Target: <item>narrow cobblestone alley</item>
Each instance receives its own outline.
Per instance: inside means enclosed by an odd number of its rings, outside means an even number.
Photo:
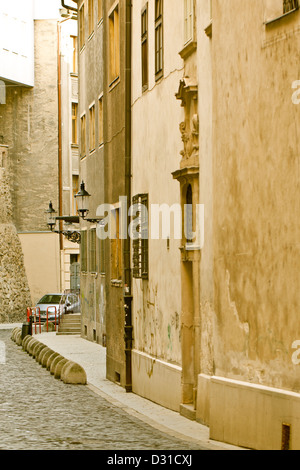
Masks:
[[[205,448],[166,435],[129,415],[122,410],[114,406],[85,386],[77,386],[67,385],[52,376],[10,339],[11,330],[2,330],[0,334],[0,340],[5,346],[5,362],[0,367],[0,450],[7,450],[186,450],[205,450]]]

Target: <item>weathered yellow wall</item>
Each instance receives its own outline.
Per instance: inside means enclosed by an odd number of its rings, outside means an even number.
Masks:
[[[172,179],[172,172],[179,168],[181,145],[181,138],[178,125],[183,119],[183,112],[175,97],[183,71],[183,62],[178,53],[182,47],[183,29],[182,0],[173,0],[164,4],[164,78],[156,84],[154,70],[154,0],[148,1],[149,23],[148,43],[149,47],[149,89],[142,94],[141,73],[141,39],[140,35],[141,13],[145,3],[141,0],[134,0],[133,5],[132,75],[133,79],[132,90],[132,172],[133,176],[132,195],[144,193],[149,193],[149,204],[180,204],[180,192],[178,182]],[[165,406],[174,407],[172,396],[174,388],[167,386],[164,368],[167,363],[181,365],[180,325],[181,303],[180,255],[180,240],[173,240],[170,232],[171,237],[169,250],[165,239],[149,240],[149,281],[133,279],[133,314],[134,334],[133,389],[142,394],[151,388],[151,384],[161,380],[161,390],[169,390],[170,400]],[[162,361],[150,380],[146,372],[148,356]],[[180,395],[180,372],[175,374],[176,389],[174,393],[177,410],[179,409]],[[166,403],[163,393],[151,393],[152,400]]]
[[[299,367],[292,364],[292,343],[300,338],[299,307],[299,271],[300,267],[299,246],[299,157],[298,124],[300,108],[292,103],[292,81],[299,79],[300,13],[296,12],[270,25],[264,25],[265,5],[260,1],[228,0],[225,8],[222,0],[213,0],[213,36],[212,43],[213,69],[213,159],[214,211],[213,215],[214,245],[214,328],[213,344],[214,374],[295,391],[300,390]]]

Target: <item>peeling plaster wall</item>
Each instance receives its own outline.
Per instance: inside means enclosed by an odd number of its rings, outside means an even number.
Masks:
[[[214,240],[214,307],[211,317],[214,332],[211,340],[214,353],[213,373],[218,375],[296,391],[300,391],[299,368],[292,363],[292,343],[300,338],[299,307],[300,232],[298,216],[300,205],[299,180],[299,143],[297,127],[300,108],[292,103],[292,81],[299,79],[299,30],[300,20],[298,12],[267,26],[263,24],[265,16],[264,2],[257,0],[250,2],[232,0],[226,3],[226,8],[221,0],[214,0],[213,5],[213,61],[214,129],[213,150],[214,214],[213,218]],[[233,21],[232,10],[240,12]]]
[[[173,31],[183,32],[182,0],[173,0],[164,4],[164,78],[155,83],[154,62],[154,10],[154,0],[148,2],[149,87],[147,91],[142,92],[141,71],[140,36],[141,13],[144,3],[140,0],[134,0],[133,5],[132,75],[133,79],[132,90],[132,133],[133,137],[132,148],[132,195],[144,193],[149,194],[149,209],[151,226],[151,204],[180,204],[180,192],[178,182],[173,180],[172,174],[179,166],[182,145],[179,125],[183,118],[183,111],[175,97],[183,71],[183,63],[178,53],[183,47],[183,34],[174,35]],[[134,347],[138,352],[139,364],[143,353],[152,357],[177,365],[181,365],[181,307],[180,240],[174,240],[171,232],[169,250],[166,239],[149,240],[149,280],[133,280],[133,297]],[[156,369],[157,374],[162,374],[163,367]],[[143,379],[140,375],[136,382]],[[176,379],[180,380],[180,373]],[[166,380],[161,375],[161,380]]]

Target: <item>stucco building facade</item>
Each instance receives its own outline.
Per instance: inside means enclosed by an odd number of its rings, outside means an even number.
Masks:
[[[298,269],[296,208],[299,204],[297,188],[297,144],[296,121],[299,110],[291,97],[298,84],[297,59],[299,10],[297,2],[253,2],[228,5],[221,1],[185,2],[186,9],[173,2],[171,12],[167,0],[164,4],[164,64],[174,61],[162,81],[154,82],[153,59],[155,44],[152,35],[156,25],[154,2],[149,2],[149,89],[143,87],[141,20],[145,6],[137,2],[133,6],[133,77],[132,118],[133,196],[149,194],[149,205],[154,201],[151,184],[162,202],[194,205],[191,220],[195,241],[183,234],[179,244],[173,240],[157,243],[149,239],[149,271],[147,279],[134,280],[133,310],[134,314],[133,389],[138,393],[210,426],[211,437],[247,447],[260,448],[297,448],[299,435],[298,422],[298,366],[294,359],[297,342]],[[191,7],[192,27],[187,27],[187,10]],[[167,176],[178,180],[177,194]],[[167,260],[163,251],[167,244],[172,256]],[[178,34],[170,34],[169,20]],[[177,323],[172,317],[176,311],[180,312]],[[178,110],[173,108],[176,93]],[[231,15],[238,7],[239,15]],[[163,280],[172,280],[172,287]]]
[[[26,277],[31,295],[23,302],[23,319],[26,319],[26,308],[34,305],[47,292],[60,292],[70,287],[70,260],[79,261],[79,248],[56,234],[50,232],[47,225],[45,212],[51,199],[58,216],[70,214],[74,211],[72,180],[79,173],[78,156],[78,148],[71,149],[72,117],[72,102],[78,102],[77,79],[75,70],[71,70],[73,56],[77,58],[72,52],[73,42],[77,35],[77,23],[69,18],[61,19],[59,13],[60,1],[49,3],[44,0],[38,2],[30,1],[25,4],[18,1],[2,3],[0,13],[2,45],[0,50],[1,58],[0,76],[1,80],[0,127],[0,140],[6,150],[5,164],[9,173],[10,189],[12,208],[11,220],[17,231],[21,245]]]
[[[78,135],[80,159],[80,174],[79,187],[83,181],[90,196],[89,212],[87,218],[96,218],[97,207],[104,202],[105,181],[104,144],[104,129],[103,118],[105,98],[103,85],[104,75],[104,62],[103,58],[104,42],[104,2],[86,2],[78,1],[78,48],[79,86]],[[106,338],[106,271],[104,263],[104,250],[103,243],[97,236],[97,221],[86,221],[81,221],[81,298],[82,336],[105,346]]]
[[[26,308],[39,299],[46,289],[59,290],[59,252],[55,237],[48,233],[45,223],[44,214],[51,197],[56,204],[58,199],[57,140],[58,121],[57,116],[57,23],[47,17],[43,17],[35,8],[34,2],[29,2],[28,7],[19,5],[18,16],[14,12],[14,5],[12,1],[9,5],[3,5],[1,12],[2,32],[8,32],[3,46],[0,75],[4,84],[5,98],[1,105],[0,133],[2,142],[7,148],[6,166],[10,174],[10,187],[12,203],[12,222],[16,228],[21,242],[27,279],[31,296],[24,301],[23,314],[26,319]],[[43,259],[43,272],[40,265]]]
[[[171,173],[179,167],[180,153],[182,149],[179,123],[183,121],[183,112],[175,98],[183,72],[184,63],[178,53],[183,46],[183,26],[182,1],[162,2],[158,5],[153,1],[145,2],[136,0],[133,4],[132,33],[132,203],[145,205],[148,210],[148,239],[133,241],[132,259],[133,285],[133,321],[134,345],[132,357],[133,391],[145,397],[178,411],[181,401],[181,311],[180,240],[175,239],[172,215],[172,206],[180,203],[180,194],[177,182],[173,180]],[[162,50],[155,38],[156,34],[160,38]],[[158,233],[155,235],[154,221],[158,226]],[[172,35],[172,29],[178,31],[176,35]]]
[[[299,110],[292,102],[292,83],[298,79],[299,15],[298,2],[227,2],[213,1],[212,24],[213,156],[213,303],[202,307],[202,323],[211,334],[211,348],[200,371],[215,378],[199,378],[201,391],[210,386],[210,423],[212,437],[255,448],[279,448],[284,445],[299,449],[298,406],[299,397],[298,368],[293,361],[293,344],[299,335],[297,315],[299,296],[297,274],[299,267],[297,209],[299,202],[297,167],[299,153],[296,129]],[[238,9],[239,15],[233,19],[230,6]]]
[[[255,449],[299,448],[299,372],[297,358],[299,334],[297,311],[299,304],[298,274],[299,267],[297,210],[299,206],[297,120],[299,111],[298,40],[300,15],[297,1],[194,0],[157,0],[125,2],[103,3],[103,17],[97,31],[102,28],[103,49],[92,49],[95,36],[86,34],[80,55],[80,116],[85,133],[81,134],[82,141],[93,136],[89,127],[94,121],[89,109],[103,92],[103,146],[94,152],[91,146],[81,157],[81,173],[91,197],[90,217],[94,218],[99,205],[106,203],[117,228],[120,221],[137,222],[141,230],[135,239],[122,238],[118,232],[114,238],[105,240],[102,259],[104,271],[90,270],[88,262],[82,270],[83,298],[87,305],[83,312],[85,337],[107,344],[107,377],[138,394],[209,426],[211,438]],[[154,237],[153,222],[164,206],[181,209],[180,227],[172,223]],[[100,67],[94,53],[104,67],[97,75],[99,84],[85,76],[93,63]],[[79,9],[85,8],[85,28],[89,28],[88,7],[92,4],[97,15],[96,2],[78,1]],[[89,231],[98,229],[99,221],[83,222],[82,230],[89,241]],[[93,336],[102,311],[106,324]],[[136,206],[130,217],[122,212],[130,203]],[[81,252],[89,256],[93,242]],[[97,290],[103,284],[105,303]],[[127,197],[124,207],[119,197]],[[191,212],[185,212],[185,206],[191,206]]]

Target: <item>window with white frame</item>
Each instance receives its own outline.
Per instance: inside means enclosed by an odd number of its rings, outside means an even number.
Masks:
[[[193,5],[193,0],[184,0],[184,43],[186,44],[191,41],[193,40],[193,24],[194,20]]]
[[[114,82],[119,76],[120,72],[120,36],[119,27],[120,29],[119,20],[119,7],[118,4],[114,10],[113,10],[109,16],[109,61],[110,69],[109,67],[110,75],[110,83]]]
[[[163,75],[163,59],[164,53],[163,30],[163,0],[155,0],[155,77],[158,81]]]

